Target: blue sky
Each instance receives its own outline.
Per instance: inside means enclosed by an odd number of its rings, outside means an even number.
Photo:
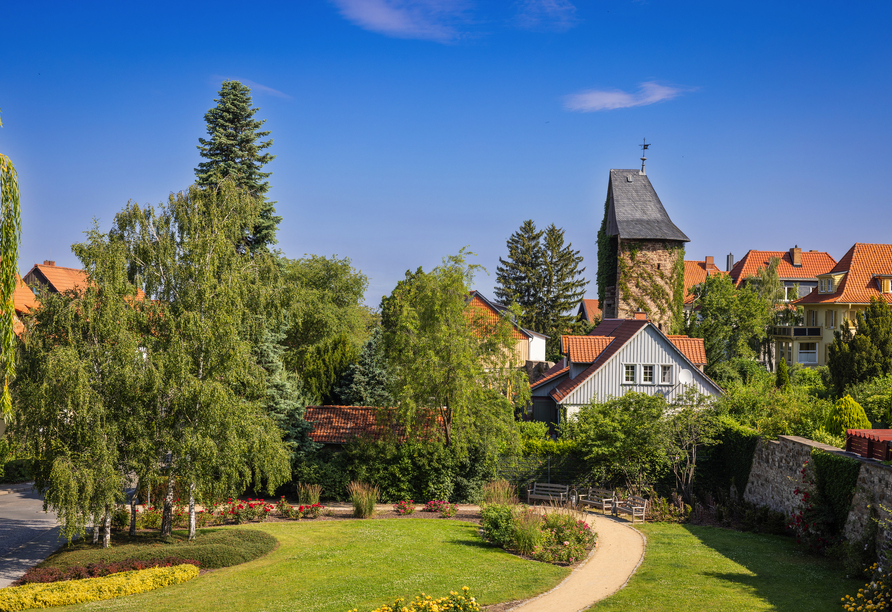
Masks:
[[[674,222],[690,237],[687,259],[713,255],[720,266],[730,251],[738,259],[749,249],[784,250],[794,246],[827,251],[838,259],[855,242],[892,242],[892,147],[892,36],[892,2],[864,2],[851,9],[840,3],[577,2],[550,0],[488,3],[459,0],[307,0],[289,3],[15,3],[3,9],[4,59],[0,64],[0,150],[17,164],[23,200],[22,274],[45,259],[78,266],[70,248],[97,219],[104,230],[128,200],[155,204],[193,183],[204,119],[225,77],[247,83],[274,139],[270,194],[282,216],[278,247],[290,258],[310,253],[345,256],[371,278],[366,301],[375,307],[409,268],[430,267],[467,244],[491,275],[478,277],[477,288],[491,296],[498,258],[506,256],[506,241],[525,219],[565,228],[567,239],[584,255],[590,297],[595,297],[596,235],[602,214],[609,168],[637,168],[642,137],[649,141],[647,172]]]

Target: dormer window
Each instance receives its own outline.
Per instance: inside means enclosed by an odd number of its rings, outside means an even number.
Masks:
[[[819,279],[819,293],[832,293],[834,290],[834,282],[832,278],[825,279]]]
[[[820,279],[819,282],[819,292],[821,293],[826,293],[825,284],[826,283],[825,279]]]

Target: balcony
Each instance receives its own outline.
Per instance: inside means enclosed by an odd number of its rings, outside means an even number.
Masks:
[[[773,326],[770,331],[770,335],[791,338],[821,338],[823,335],[823,327],[787,326]]]

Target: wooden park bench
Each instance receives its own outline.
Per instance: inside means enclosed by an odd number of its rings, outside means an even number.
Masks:
[[[609,490],[594,488],[590,488],[580,493],[577,499],[578,504],[584,506],[591,506],[599,509],[604,513],[612,512],[614,506],[616,502],[614,492]]]
[[[569,486],[557,484],[537,483],[532,483],[529,487],[527,493],[527,500],[528,504],[533,500],[542,500],[562,503],[568,501],[569,490]]]
[[[618,501],[614,506],[614,514],[626,514],[630,515],[634,524],[636,517],[640,517],[643,523],[645,521],[646,511],[648,502],[645,498],[638,496],[631,496],[625,500]]]

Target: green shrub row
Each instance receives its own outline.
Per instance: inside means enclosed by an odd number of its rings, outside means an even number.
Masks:
[[[833,518],[833,528],[838,534],[843,530],[851,505],[862,463],[854,459],[826,452],[819,449],[812,449],[811,459],[815,472],[815,485],[817,489],[819,503],[826,505]]]
[[[460,461],[455,459],[454,454],[440,443],[410,441],[400,444],[384,441],[378,442],[356,440],[339,449],[325,448],[301,459],[295,467],[293,481],[321,485],[323,499],[345,500],[350,498],[347,488],[352,480],[379,487],[381,502],[390,503],[405,499],[426,500],[446,500],[463,503],[477,501],[480,497],[483,484],[492,479],[495,473],[495,462],[483,449],[472,449],[467,458]]]
[[[760,436],[754,429],[738,424],[732,417],[722,417],[720,431],[717,436],[718,442],[715,446],[704,448],[698,461],[695,485],[699,491],[713,491],[728,494],[733,484],[739,498],[742,498],[751,470],[755,452]]]
[[[199,575],[199,570],[195,565],[185,564],[171,567],[154,568],[114,574],[110,576],[44,584],[31,584],[23,586],[0,589],[0,611],[7,612],[67,605],[96,601],[140,593],[187,581]]]
[[[233,566],[253,560],[271,551],[278,542],[273,536],[258,530],[221,528],[222,529],[202,530],[194,541],[175,541],[167,543],[159,538],[136,537],[137,545],[129,545],[129,538],[119,538],[117,546],[107,549],[97,549],[89,545],[76,543],[71,548],[65,549],[45,561],[41,567],[66,567],[97,562],[107,563],[128,560],[140,560],[145,561],[161,559],[170,556],[177,556],[197,561],[203,569],[212,569]],[[147,539],[156,539],[157,545],[146,545]]]

